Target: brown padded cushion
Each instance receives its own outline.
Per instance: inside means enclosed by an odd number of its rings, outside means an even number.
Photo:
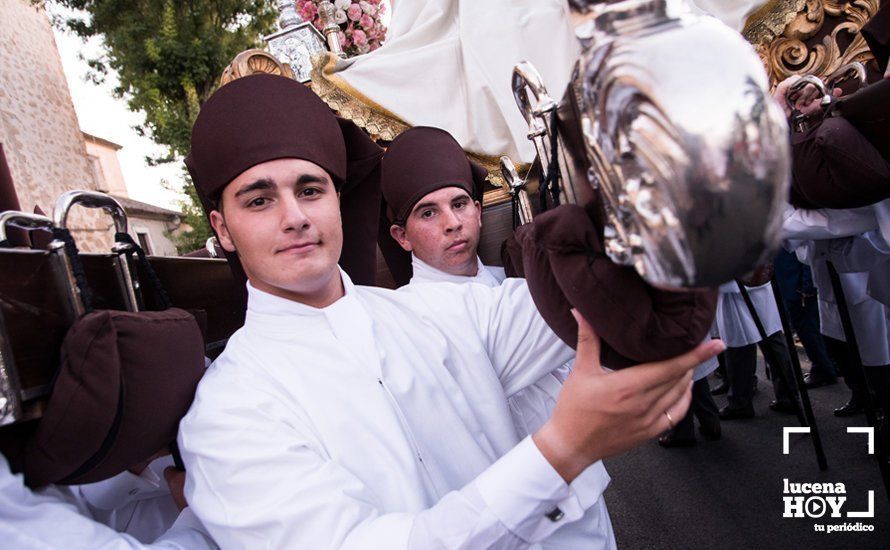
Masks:
[[[890,79],[882,79],[836,101],[832,107],[832,111],[849,121],[878,151],[886,161],[890,162]]]
[[[525,238],[523,234],[534,229],[533,224],[524,224],[515,229],[513,233],[510,233],[501,246],[501,257],[502,263],[506,276],[512,278],[525,278],[523,262],[522,246],[521,243]]]
[[[38,487],[49,483],[82,484],[107,479],[144,460],[165,447],[175,439],[179,422],[190,406],[198,383],[204,372],[202,336],[194,317],[182,309],[149,312],[97,311],[86,314],[71,327],[63,342],[61,364],[46,410],[34,436],[26,446],[23,458],[24,475],[29,486]]]
[[[798,208],[830,208],[839,209],[866,206],[890,197],[890,165],[873,145],[844,117],[828,117],[817,127],[792,136],[792,190],[789,201]]]
[[[716,311],[717,291],[712,289],[681,291],[659,290],[647,284],[632,267],[616,265],[605,255],[599,235],[586,211],[576,205],[562,205],[537,216],[530,228],[515,234],[522,247],[522,263],[533,299],[541,314],[557,335],[573,348],[577,346],[577,325],[569,310],[573,306],[586,318],[602,342],[601,360],[604,366],[615,369],[652,361],[663,360],[689,351],[703,341],[708,334]]]

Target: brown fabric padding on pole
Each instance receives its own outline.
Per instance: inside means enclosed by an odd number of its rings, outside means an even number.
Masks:
[[[890,58],[890,8],[890,4],[886,0],[882,0],[877,12],[863,27],[860,32],[872,52],[875,56],[879,68],[882,73],[887,69],[888,61]]]
[[[832,112],[848,120],[874,147],[883,157],[890,164],[890,79],[883,79],[861,89],[846,97],[842,97],[832,105]]]
[[[194,317],[181,309],[171,308],[166,310],[149,312],[97,311],[85,315],[70,329],[63,343],[61,364],[48,405],[34,436],[25,448],[23,464],[26,481],[32,488],[50,483],[81,484],[104,480],[120,473],[166,447],[176,436],[179,422],[191,405],[197,385],[204,373],[203,337]]]
[[[846,117],[828,117],[818,126],[805,132],[792,134],[792,182],[790,200],[793,205],[799,208],[829,208],[840,209],[866,206],[890,197],[890,164],[863,134]]]
[[[657,289],[645,283],[632,267],[615,265],[604,253],[599,234],[586,211],[577,205],[562,205],[537,216],[531,228],[517,234],[517,239],[522,246],[522,262],[532,296],[541,314],[555,332],[570,346],[577,346],[577,326],[569,310],[574,306],[588,321],[602,341],[601,359],[606,367],[617,369],[645,362],[662,360],[687,352],[703,341],[708,334],[716,311],[717,293],[714,289],[671,291]]]
[[[529,231],[533,231],[535,225],[528,223],[518,227],[506,238],[501,247],[501,258],[503,267],[507,277],[516,278],[525,278],[522,248],[521,242],[526,238],[524,234]]]

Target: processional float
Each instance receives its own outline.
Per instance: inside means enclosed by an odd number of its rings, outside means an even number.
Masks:
[[[599,2],[575,0],[572,6],[590,19],[579,29],[583,50],[571,82],[559,100],[551,96],[532,66],[517,65],[511,85],[538,155],[538,167],[521,179],[507,158],[503,160],[503,174],[514,198],[516,224],[532,228],[551,211],[570,205],[582,210],[602,253],[612,264],[626,267],[624,278],[636,278],[633,288],[647,294],[648,306],[683,303],[683,296],[699,296],[708,310],[706,291],[699,290],[743,276],[772,255],[780,240],[780,208],[787,193],[789,173],[787,123],[769,96],[767,79],[761,61],[738,35],[714,21],[681,12],[672,1],[634,0]],[[66,246],[56,243],[47,250],[0,248],[0,325],[8,332],[0,334],[0,426],[24,430],[42,414],[59,361],[59,350],[66,331],[80,316],[74,297],[85,287],[78,278],[88,281],[95,307],[119,310],[161,309],[157,295],[144,289],[147,262],[173,306],[196,312],[199,319],[206,319],[205,343],[218,349],[244,318],[240,292],[224,259],[153,258],[138,262],[129,243],[119,243],[111,254],[78,254],[82,268],[76,275],[63,257]],[[306,53],[325,41],[338,54],[332,25],[323,36],[290,17],[282,17],[282,32],[269,37],[270,43],[282,49],[293,74],[305,77]],[[39,231],[59,224],[21,212],[0,217],[0,232],[13,225]],[[681,343],[688,349],[705,337],[710,321],[705,314],[696,326],[699,333],[684,332]],[[117,210],[87,195],[81,197],[83,205]],[[824,465],[815,425],[809,413],[820,465]],[[571,292],[564,277],[552,285],[559,293]],[[282,1],[283,15],[291,17],[290,2]],[[298,35],[314,44],[300,49]]]
[[[517,104],[527,122],[540,166],[537,176],[523,182],[507,157],[501,159],[503,175],[511,191],[515,224],[536,224],[539,215],[569,205],[582,206],[594,222],[603,252],[615,264],[629,267],[654,290],[681,293],[744,278],[757,266],[770,262],[781,241],[781,219],[790,181],[790,156],[786,116],[771,97],[767,75],[753,48],[732,30],[713,19],[690,14],[683,7],[665,0],[633,0],[614,2],[578,2],[571,3],[590,18],[576,31],[583,48],[571,81],[559,101],[550,94],[534,67],[525,62],[515,66],[512,85]],[[818,463],[821,469],[828,467],[798,361],[792,362],[800,395],[798,419],[810,428]],[[573,307],[583,306],[567,287],[579,285],[577,280],[565,283],[555,278]],[[763,328],[741,282],[743,296],[761,333]],[[794,350],[791,330],[783,314],[783,326],[790,350]],[[610,333],[606,316],[594,330]],[[653,307],[669,302],[656,296]],[[553,291],[537,291],[542,301]],[[694,337],[705,338],[708,332],[700,330]]]

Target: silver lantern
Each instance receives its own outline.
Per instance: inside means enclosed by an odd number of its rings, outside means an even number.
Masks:
[[[767,75],[755,51],[740,35],[713,18],[691,14],[683,4],[664,0],[629,0],[617,2],[577,2],[592,16],[577,32],[583,50],[568,90],[559,104],[548,95],[533,67],[526,63],[514,69],[513,87],[517,102],[528,122],[545,174],[555,158],[560,175],[557,201],[586,204],[597,194],[604,213],[604,244],[609,257],[618,264],[631,265],[650,284],[665,287],[714,286],[744,275],[761,262],[770,259],[779,243],[782,211],[790,177],[788,128],[782,109],[771,99]]]
[[[309,81],[312,67],[311,56],[327,51],[325,37],[309,22],[303,22],[296,10],[294,0],[277,0],[276,4],[280,13],[279,21],[280,31],[264,38],[268,45],[269,52],[279,60],[290,65],[297,80],[304,83]]]

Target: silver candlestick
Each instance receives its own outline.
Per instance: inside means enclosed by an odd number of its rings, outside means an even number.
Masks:
[[[277,0],[276,5],[280,12],[279,23],[281,30],[264,38],[268,45],[269,52],[281,61],[290,65],[293,70],[296,79],[304,83],[309,81],[312,67],[311,62],[312,56],[327,50],[325,38],[311,23],[303,21],[297,12],[294,0]]]
[[[323,33],[327,40],[327,44],[330,51],[339,57],[345,59],[346,55],[342,48],[339,38],[340,27],[335,20],[335,7],[329,0],[324,0],[318,4],[318,11]]]

